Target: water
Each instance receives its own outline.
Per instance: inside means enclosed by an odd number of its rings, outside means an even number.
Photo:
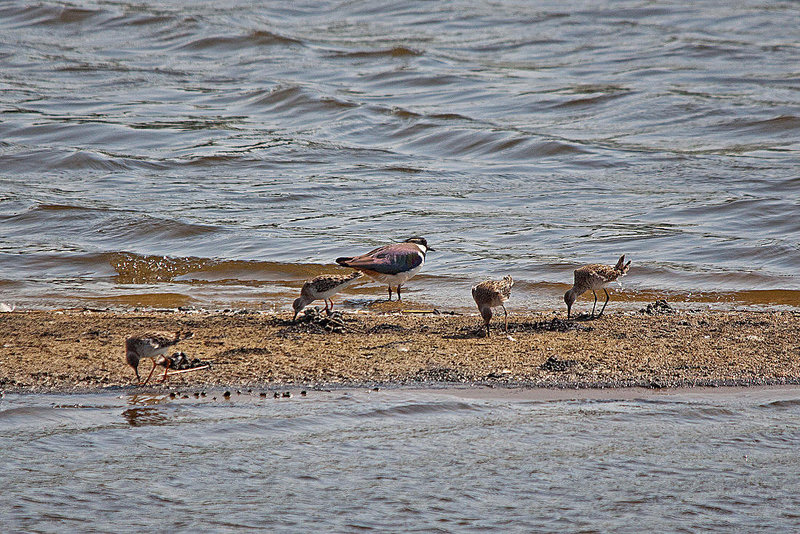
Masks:
[[[454,307],[472,306],[468,287],[481,278],[509,273],[519,280],[514,306],[557,306],[575,265],[595,261],[611,263],[623,252],[634,262],[619,300],[644,301],[663,294],[674,300],[798,306],[800,301],[799,139],[798,4],[760,1],[680,3],[616,2],[381,2],[139,1],[68,2],[8,0],[0,6],[0,300],[28,308],[70,305],[263,306],[284,309],[304,278],[336,269],[332,259],[421,233],[437,250],[406,292],[411,301]],[[353,306],[385,293],[373,283],[351,293]]]
[[[706,392],[594,392],[595,398],[570,399],[570,392],[507,391],[498,395],[483,391],[344,391],[281,399],[234,393],[230,401],[207,398],[183,400],[163,396],[63,395],[9,395],[0,402],[0,450],[4,491],[0,493],[0,518],[4,531],[53,532],[78,529],[83,532],[195,530],[212,531],[272,530],[477,532],[588,531],[638,532],[655,524],[660,531],[794,532],[800,523],[799,466],[796,455],[800,424],[800,391],[796,387]]]

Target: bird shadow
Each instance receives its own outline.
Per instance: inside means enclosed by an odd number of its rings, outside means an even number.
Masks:
[[[462,327],[454,333],[448,334],[441,336],[445,339],[471,339],[486,338],[486,333],[484,325],[477,325],[475,326],[466,326]]]
[[[578,314],[565,321],[586,322],[593,321],[599,319],[603,317],[602,315],[592,315],[586,312]]]
[[[594,327],[577,324],[576,320],[566,320],[555,317],[553,319],[531,322],[521,322],[509,321],[507,334],[520,333],[555,332],[580,331],[591,331]],[[448,339],[475,339],[487,337],[484,325],[478,324],[472,326],[466,326],[462,327],[454,333],[444,335],[443,338]],[[491,329],[493,335],[505,335],[506,331],[501,323],[500,325]]]

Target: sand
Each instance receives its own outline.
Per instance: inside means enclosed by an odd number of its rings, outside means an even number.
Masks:
[[[347,313],[330,320],[324,316],[302,317],[311,321],[292,324],[291,315],[255,312],[62,310],[0,313],[0,389],[7,392],[92,391],[137,387],[132,369],[124,361],[123,341],[127,335],[148,330],[191,330],[195,335],[176,346],[190,357],[213,362],[212,369],[173,376],[166,383],[154,382],[147,389],[232,387],[276,389],[290,385],[312,387],[411,385],[424,386],[449,384],[560,388],[609,387],[669,387],[781,384],[800,384],[800,313],[792,311],[683,311],[670,314],[608,313],[600,319],[566,322],[561,311],[510,315],[509,335],[502,333],[502,311],[489,339],[483,336],[481,319],[477,316],[422,313]],[[144,362],[141,368],[145,377],[151,364]]]

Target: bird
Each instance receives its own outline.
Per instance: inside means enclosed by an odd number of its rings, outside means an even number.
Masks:
[[[510,297],[513,280],[511,276],[508,275],[503,277],[500,281],[488,280],[479,283],[472,287],[472,295],[484,320],[486,328],[486,336],[490,337],[490,323],[492,316],[492,307],[502,306],[505,313],[505,331],[508,332],[508,316],[507,311],[504,306],[504,302]]]
[[[426,253],[435,250],[428,246],[426,239],[421,237],[412,237],[402,242],[383,246],[359,256],[349,257],[341,257],[334,260],[340,265],[358,270],[380,283],[387,284],[389,293],[389,301],[392,301],[392,287],[396,288],[398,300],[401,300],[401,286],[420,271],[425,261]]]
[[[325,311],[330,314],[333,308],[332,296],[349,286],[363,276],[361,272],[356,271],[348,275],[342,275],[326,274],[315,277],[305,282],[301,290],[301,296],[296,299],[293,303],[294,316],[293,321],[296,320],[298,313],[309,304],[316,300],[321,299],[325,300]],[[330,310],[327,302],[330,301]]]
[[[592,290],[594,297],[594,303],[591,316],[593,319],[597,301],[597,295],[595,290],[602,288],[606,295],[606,300],[598,316],[602,316],[610,297],[605,287],[609,283],[615,281],[627,273],[631,262],[624,263],[625,255],[622,255],[615,266],[611,266],[600,264],[591,264],[580,267],[574,271],[574,283],[572,288],[565,293],[564,300],[568,309],[568,319],[571,319],[571,308],[577,297],[589,290]]]
[[[166,372],[169,368],[169,359],[164,356],[170,349],[180,341],[194,336],[191,332],[159,332],[148,332],[129,336],[125,341],[126,361],[134,370],[140,385],[146,385],[158,364],[166,367],[164,378],[166,378]],[[152,367],[146,380],[142,383],[138,370],[139,362],[144,359],[151,359]]]

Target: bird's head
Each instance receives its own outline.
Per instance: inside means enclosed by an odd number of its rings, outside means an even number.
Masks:
[[[433,248],[429,247],[426,239],[422,237],[415,236],[408,239],[404,242],[412,243],[417,245],[423,248],[425,252],[434,250]]]
[[[568,310],[568,320],[571,315],[571,306],[575,303],[576,297],[574,290],[568,290],[564,295],[564,300],[567,306]]]
[[[140,358],[137,352],[133,348],[127,339],[125,344],[126,358],[126,363],[132,367],[136,375],[137,379],[140,379],[138,369]]]
[[[307,304],[306,300],[302,297],[298,297],[293,303],[292,308],[293,306],[294,314],[293,321],[296,321],[297,317],[299,313]]]

